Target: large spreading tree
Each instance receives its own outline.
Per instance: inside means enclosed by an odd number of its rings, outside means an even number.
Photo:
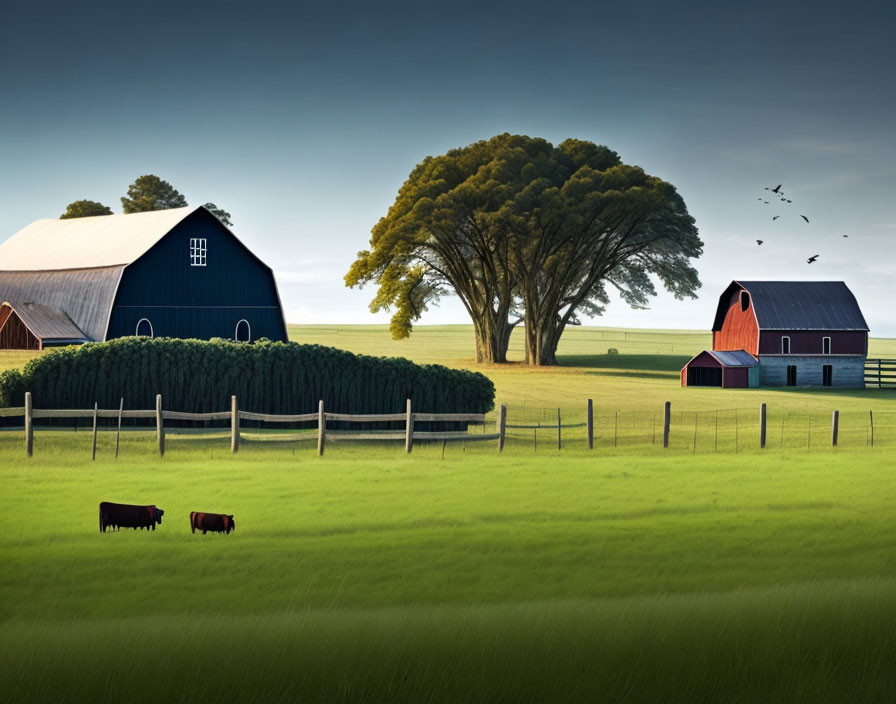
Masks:
[[[108,207],[98,202],[89,200],[78,200],[68,204],[65,212],[60,217],[60,219],[69,219],[95,216],[108,215],[112,214],[112,210]]]
[[[154,175],[141,175],[128,189],[127,196],[121,198],[123,213],[134,213],[161,210],[184,207],[188,205],[186,199],[169,183]]]
[[[633,307],[645,307],[657,280],[676,297],[694,296],[700,282],[690,260],[700,255],[703,248],[693,221],[675,187],[634,167],[623,164],[616,153],[603,146],[571,139],[555,146],[542,139],[506,134],[425,160],[414,169],[385,217],[373,228],[370,250],[362,251],[346,276],[347,285],[378,284],[371,310],[393,309],[391,329],[394,338],[406,337],[429,304],[452,292],[460,298],[474,322],[478,362],[504,362],[512,328],[524,321],[527,361],[540,365],[556,363],[557,344],[566,325],[577,323],[580,316],[601,313],[613,288]]]

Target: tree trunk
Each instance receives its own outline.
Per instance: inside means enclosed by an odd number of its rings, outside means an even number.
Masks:
[[[509,345],[510,336],[515,326],[507,321],[497,322],[486,316],[486,320],[474,321],[474,326],[476,349],[476,362],[482,364],[498,364],[507,362],[507,352]]]
[[[549,324],[537,327],[529,323],[529,319],[527,316],[525,333],[526,353],[526,363],[533,366],[550,366],[557,365],[556,352],[563,329],[559,320],[554,320]]]

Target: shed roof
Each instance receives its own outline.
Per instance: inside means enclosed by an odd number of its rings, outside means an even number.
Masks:
[[[85,342],[89,340],[62,309],[31,302],[20,302],[4,301],[2,305],[8,305],[35,337],[43,341],[58,341]]]
[[[743,350],[729,351],[723,351],[705,350],[692,357],[684,366],[685,370],[694,362],[705,355],[712,358],[722,366],[727,368],[736,367],[752,367],[758,365],[758,359],[749,353]]]
[[[95,268],[129,264],[137,260],[187,216],[204,206],[197,206],[130,214],[119,214],[67,219],[44,219],[33,222],[0,244],[0,271],[36,271]]]
[[[720,330],[726,316],[731,290],[742,289],[749,292],[759,329],[776,330],[844,330],[869,331],[868,326],[854,296],[843,281],[811,282],[786,281],[733,281],[720,298],[713,329]]]
[[[738,350],[734,351],[708,351],[708,353],[716,359],[725,367],[750,367],[758,365],[758,360],[752,355],[744,350]]]

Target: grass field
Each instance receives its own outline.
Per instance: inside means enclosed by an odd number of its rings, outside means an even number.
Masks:
[[[492,443],[463,447],[420,445],[408,456],[396,446],[333,445],[320,460],[309,444],[247,442],[234,457],[224,440],[171,435],[164,459],[155,456],[152,433],[127,433],[118,462],[111,459],[112,435],[102,434],[97,462],[89,461],[89,433],[38,431],[33,459],[25,461],[20,432],[0,434],[0,698],[7,701],[346,701],[407,702],[644,701],[697,702],[886,701],[896,689],[896,512],[895,440],[869,447],[859,440],[846,447],[741,448],[679,445],[665,452],[652,445],[613,448],[603,427],[597,452],[573,441],[562,450],[512,441],[500,456]],[[696,333],[690,341],[665,340],[672,352],[623,349],[613,359],[583,351],[591,342],[571,339],[561,370],[486,369],[511,408],[560,408],[571,416],[588,395],[605,405],[650,412],[664,400],[697,411],[741,406],[753,413],[760,402],[822,417],[835,404],[848,413],[896,411],[888,393],[681,390],[676,368],[706,341]],[[293,337],[375,354],[404,354],[414,359],[463,366],[469,330],[422,329],[402,348],[374,329],[293,328]],[[167,512],[157,532],[98,533],[96,511],[100,500],[158,504]],[[234,512],[238,529],[230,537],[191,535],[189,510]],[[662,332],[644,333],[662,344]]]

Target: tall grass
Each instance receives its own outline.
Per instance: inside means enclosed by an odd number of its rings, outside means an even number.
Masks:
[[[223,702],[591,702],[595,701],[656,702],[888,702],[896,685],[896,639],[896,580],[859,579],[713,594],[662,595],[622,599],[439,607],[417,606],[371,610],[288,611],[253,617],[188,615],[48,623],[9,622],[0,626],[0,687],[7,701],[126,701],[134,703],[214,701]]]

